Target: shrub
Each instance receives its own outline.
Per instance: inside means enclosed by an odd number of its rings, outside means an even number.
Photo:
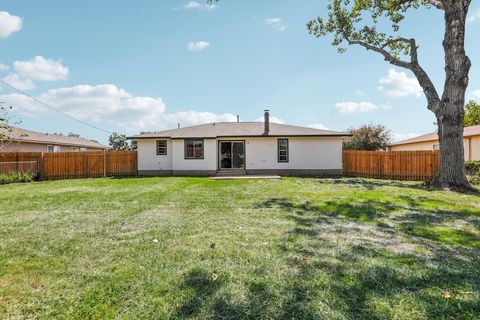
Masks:
[[[0,184],[19,183],[31,182],[32,181],[37,180],[37,175],[36,173],[26,172],[11,172],[13,173],[8,173],[0,174]]]
[[[468,175],[480,175],[480,161],[478,160],[474,161],[469,161],[465,162],[465,168],[466,170]]]

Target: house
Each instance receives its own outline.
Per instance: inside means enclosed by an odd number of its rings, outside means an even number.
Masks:
[[[79,137],[68,136],[59,134],[42,133],[9,126],[8,128],[0,128],[0,134],[6,135],[8,139],[4,141],[0,141],[0,152],[64,152],[87,151],[97,151],[106,149],[107,147],[95,141]]]
[[[344,133],[275,123],[270,123],[268,110],[265,110],[264,122],[230,122],[212,123],[146,134],[137,135],[128,138],[137,141],[138,149],[138,170],[140,175],[166,176],[171,175],[210,176],[223,173],[230,174],[273,174],[307,176],[340,175],[342,168],[342,144],[343,138],[350,135]]]
[[[439,150],[439,143],[438,136],[436,132],[393,143],[389,146],[389,150],[393,151],[416,150]],[[475,126],[465,127],[464,130],[464,153],[466,161],[473,160],[480,160],[480,124]]]

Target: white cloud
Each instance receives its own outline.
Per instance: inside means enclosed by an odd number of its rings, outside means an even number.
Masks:
[[[421,97],[423,91],[415,77],[409,78],[404,71],[399,72],[394,69],[388,69],[388,75],[384,77],[379,80],[379,89],[385,92],[387,96],[396,98],[401,97],[412,95],[419,97]]]
[[[46,103],[81,120],[98,123],[111,123],[120,127],[129,133],[137,133],[141,131],[151,131],[176,128],[179,122],[182,127],[204,123],[227,121],[236,121],[236,116],[232,114],[216,114],[209,112],[185,111],[167,114],[165,102],[160,98],[135,96],[128,92],[111,84],[95,85],[82,85],[50,90],[36,97]],[[55,114],[55,112],[20,94],[3,95],[4,100],[25,116],[44,116]]]
[[[363,96],[364,94],[364,92],[363,91],[359,89],[355,89],[355,94],[359,96]]]
[[[22,29],[22,20],[20,17],[12,15],[9,13],[4,11],[0,11],[0,38],[5,38],[9,36],[13,33]]]
[[[56,61],[45,58],[41,56],[37,56],[32,59],[27,61],[14,61],[13,66],[14,72],[10,72],[3,80],[9,84],[21,90],[28,90],[37,87],[35,82],[40,81],[47,82],[59,80],[64,80],[68,77],[69,69],[62,65],[61,61]],[[0,64],[0,71],[4,71],[8,69],[8,65]]]
[[[307,127],[317,129],[325,130],[329,130],[329,128],[325,126],[326,125],[319,123],[315,123],[317,124],[313,124],[307,125]]]
[[[189,2],[183,6],[183,8],[191,10],[203,10],[210,11],[216,8],[216,5],[212,4],[204,3],[203,4],[196,1],[191,1]]]
[[[338,102],[340,103],[336,103],[335,107],[338,112],[347,114],[348,113],[364,113],[373,111],[381,108],[386,109],[389,107],[385,106],[379,106],[375,104],[368,102]]]
[[[36,87],[35,83],[32,80],[20,77],[18,74],[14,73],[9,73],[7,76],[2,79],[3,80],[7,83],[21,90],[27,90],[32,89]]]
[[[201,41],[195,42],[191,41],[193,42],[189,42],[187,46],[188,50],[193,51],[200,51],[205,49],[209,47],[210,45],[210,43],[205,41]]]
[[[14,68],[17,74],[21,77],[29,79],[35,81],[48,81],[65,80],[69,73],[69,69],[62,65],[61,61],[56,61],[45,58],[41,56],[37,56],[32,59],[27,61],[14,61]]]
[[[477,89],[470,92],[469,97],[470,99],[475,100],[478,102],[480,102],[480,89]]]
[[[6,65],[2,63],[0,63],[0,72],[6,71],[9,70],[9,66]]]
[[[284,124],[284,121],[280,118],[273,116],[270,115],[269,117],[269,121],[273,123]],[[258,118],[253,122],[264,122],[264,118],[263,116]]]
[[[421,134],[415,133],[401,133],[393,132],[392,135],[392,142],[396,142],[412,138],[419,136]]]
[[[273,18],[266,18],[264,23],[270,26],[274,29],[278,31],[284,31],[286,28],[286,26],[280,18],[275,17]]]
[[[467,17],[467,23],[471,23],[475,22],[475,21],[480,19],[480,8],[479,8]]]

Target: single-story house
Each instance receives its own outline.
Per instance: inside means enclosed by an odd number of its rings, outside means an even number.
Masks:
[[[205,124],[133,136],[128,138],[137,141],[138,151],[138,171],[140,175],[166,176],[171,175],[206,176],[221,174],[270,174],[312,176],[335,175],[341,174],[342,168],[342,154],[343,138],[350,135],[340,132],[274,123],[270,123],[268,109],[265,113],[264,122],[226,122]]]
[[[79,137],[64,135],[60,134],[42,133],[9,126],[8,128],[0,128],[0,134],[5,135],[8,137],[5,141],[0,141],[0,152],[64,152],[87,151],[98,151],[107,149],[107,147],[95,141]]]
[[[394,151],[417,150],[439,150],[439,141],[438,136],[436,132],[393,143],[389,146],[389,150]],[[464,130],[464,152],[466,161],[473,160],[480,160],[480,124],[475,126],[465,127]]]

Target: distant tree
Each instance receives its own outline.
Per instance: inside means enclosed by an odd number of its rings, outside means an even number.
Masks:
[[[137,150],[138,147],[137,142],[138,141],[133,140],[131,141],[130,142],[130,150]]]
[[[109,140],[109,146],[114,150],[130,150],[130,147],[127,140],[126,135],[114,132],[110,135]]]
[[[10,138],[11,132],[12,134],[13,129],[11,125],[12,118],[11,111],[14,108],[10,106],[6,107],[0,104],[0,149],[4,148],[5,147],[9,144],[11,143]],[[14,122],[14,124],[17,124],[21,122],[19,122]]]
[[[471,126],[480,125],[480,104],[479,104],[472,100],[471,100],[465,105],[464,126],[466,127]]]
[[[385,126],[381,125],[370,124],[366,124],[356,128],[351,128],[346,131],[354,136],[345,141],[344,146],[345,150],[369,150],[367,151],[385,150],[391,142],[391,132],[387,130]]]
[[[80,137],[80,134],[70,132],[69,134],[68,132],[68,136],[71,137]]]

